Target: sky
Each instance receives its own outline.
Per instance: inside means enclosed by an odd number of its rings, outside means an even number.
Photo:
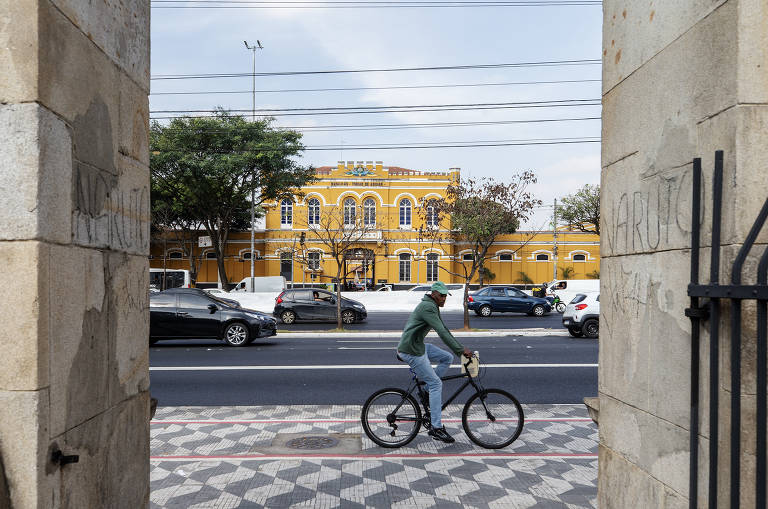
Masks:
[[[256,73],[417,68],[539,63],[535,64],[463,69],[274,75],[256,76],[255,109],[387,107],[390,112],[346,114],[302,115],[275,115],[275,126],[301,130],[306,148],[301,163],[316,166],[335,166],[338,161],[383,161],[384,165],[430,171],[461,167],[462,175],[506,180],[517,171],[532,170],[539,181],[530,189],[544,204],[526,226],[539,229],[550,217],[553,200],[574,193],[585,184],[599,184],[600,175],[601,5],[586,1],[564,5],[574,0],[533,0],[557,5],[522,6],[515,0],[490,6],[392,8],[393,2],[368,3],[358,8],[326,8],[322,6],[349,6],[348,0],[325,3],[278,0],[268,5],[284,8],[242,8],[266,5],[244,0],[181,2],[152,1],[151,91],[150,100],[151,119],[181,114],[161,112],[171,110],[210,110],[220,106],[249,116],[253,107],[252,80],[253,53],[244,46],[260,41],[263,48],[256,50]],[[232,78],[162,79],[171,75],[242,74]],[[434,105],[472,105],[461,111],[435,111]],[[393,106],[421,106],[428,111],[391,111]],[[554,107],[545,101],[595,100],[589,105],[567,102]],[[547,65],[541,62],[586,61],[593,62]],[[416,145],[439,145],[431,148],[412,148]],[[458,126],[422,125],[464,123]],[[457,0],[436,1],[444,6]]]

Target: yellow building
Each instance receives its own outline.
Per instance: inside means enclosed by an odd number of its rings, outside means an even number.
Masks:
[[[326,242],[318,241],[333,215],[341,229],[345,223],[361,225],[360,239],[351,245],[342,271],[348,281],[370,281],[376,284],[411,285],[433,281],[462,282],[463,264],[471,260],[473,255],[469,245],[452,241],[435,243],[423,232],[440,228],[447,234],[446,224],[428,225],[432,217],[420,213],[420,207],[430,199],[443,197],[447,186],[460,177],[460,169],[454,168],[444,171],[417,171],[393,166],[385,167],[382,162],[341,162],[335,167],[317,168],[317,182],[302,189],[300,196],[267,204],[263,227],[256,232],[254,270],[256,276],[281,274],[294,283],[328,283],[337,275],[337,267]],[[490,259],[484,264],[494,276],[490,283],[498,284],[523,283],[526,277],[535,284],[554,279],[555,249],[557,254],[558,279],[562,274],[562,267],[572,267],[571,279],[585,278],[599,269],[599,237],[593,234],[559,229],[555,238],[552,231],[522,231],[500,237],[490,250]],[[250,232],[232,232],[225,250],[225,265],[230,282],[236,282],[250,275]],[[218,283],[218,277],[215,256],[210,248],[194,248],[193,252],[201,260],[197,283]],[[168,268],[190,268],[177,245],[170,242],[165,247],[165,263]],[[163,245],[153,244],[151,266],[160,267],[163,263]]]

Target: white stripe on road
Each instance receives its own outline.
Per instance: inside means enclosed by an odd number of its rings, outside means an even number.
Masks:
[[[386,365],[284,365],[241,366],[237,365],[231,366],[150,366],[149,371],[214,371],[261,370],[265,371],[280,370],[318,370],[341,369],[408,369],[407,365],[384,364]],[[493,368],[593,368],[598,367],[598,364],[584,363],[586,364],[484,364],[480,367]],[[452,368],[460,368],[460,365],[451,365]]]
[[[391,340],[338,340],[335,342],[340,343],[376,343],[380,342],[385,343],[392,343],[397,342],[400,340],[398,339],[393,339]]]
[[[336,349],[341,350],[393,350],[391,346],[387,346],[389,347],[339,347]]]

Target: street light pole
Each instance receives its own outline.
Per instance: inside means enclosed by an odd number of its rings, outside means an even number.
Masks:
[[[254,257],[255,253],[255,187],[253,186],[254,182],[252,180],[251,201],[251,225],[250,248],[250,283],[251,291],[254,291],[255,265]],[[251,46],[245,41],[243,41],[247,49],[252,52],[253,57],[252,78],[252,121],[255,121],[255,74],[256,52],[257,49],[263,49],[263,48],[259,40],[257,40],[257,45]],[[255,170],[253,176],[255,181]]]
[[[557,199],[554,199],[554,205],[553,228],[553,280],[557,280],[557,259],[558,255],[557,238]]]

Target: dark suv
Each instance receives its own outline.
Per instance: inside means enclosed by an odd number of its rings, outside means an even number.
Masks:
[[[284,291],[277,297],[273,315],[287,325],[299,320],[336,321],[336,296],[329,292],[317,289],[293,289]],[[341,318],[343,323],[348,324],[365,320],[368,312],[362,303],[350,299],[342,298],[341,305]]]
[[[468,295],[468,308],[480,316],[489,316],[494,312],[513,312],[526,313],[533,316],[541,316],[551,311],[552,307],[549,301],[543,298],[533,297],[513,287],[487,287]]]
[[[182,339],[217,338],[232,346],[244,346],[259,337],[268,337],[276,334],[276,320],[265,313],[242,308],[235,301],[219,299],[199,289],[184,289],[178,288],[150,294],[150,344],[162,339]]]

